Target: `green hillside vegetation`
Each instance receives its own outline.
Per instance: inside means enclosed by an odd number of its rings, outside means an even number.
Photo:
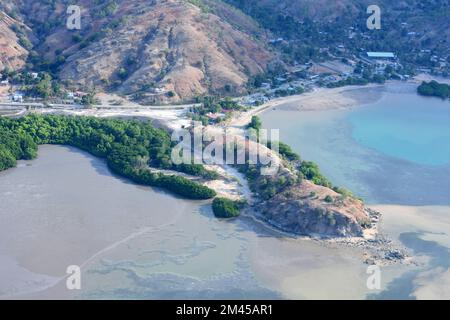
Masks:
[[[325,61],[337,56],[348,58],[359,56],[366,51],[391,51],[396,53],[401,65],[393,71],[396,73],[414,75],[420,67],[433,69],[445,77],[449,74],[450,69],[448,65],[442,67],[439,60],[432,57],[437,56],[448,61],[450,52],[448,44],[449,34],[449,20],[450,8],[447,1],[432,1],[410,0],[399,3],[386,0],[381,0],[377,3],[382,9],[382,28],[378,30],[368,30],[366,22],[369,15],[366,11],[371,2],[360,0],[330,1],[310,0],[221,0],[239,9],[259,23],[263,28],[271,32],[271,46],[279,53],[282,60],[289,64]],[[358,79],[344,80],[328,86],[340,86],[368,82],[382,83],[384,79],[376,74],[366,79]],[[395,78],[394,73],[386,73],[386,79]],[[286,71],[279,67],[281,75]]]

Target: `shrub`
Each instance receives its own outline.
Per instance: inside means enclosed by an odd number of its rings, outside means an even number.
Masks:
[[[240,215],[240,206],[238,202],[234,201],[224,198],[215,198],[212,205],[213,210],[214,214],[217,218],[231,218],[236,217]]]
[[[128,76],[128,71],[124,68],[120,68],[118,72],[118,75],[121,80],[125,80]]]

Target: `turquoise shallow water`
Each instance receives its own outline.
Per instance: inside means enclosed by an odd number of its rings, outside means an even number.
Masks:
[[[450,164],[450,102],[444,102],[440,99],[419,97],[413,94],[388,94],[377,102],[354,111],[347,116],[352,126],[352,137],[361,144],[389,156],[423,165],[441,166]]]
[[[450,204],[450,102],[434,98],[426,98],[416,95],[416,85],[395,83],[386,85],[382,88],[354,90],[345,94],[364,99],[359,106],[351,110],[300,111],[302,103],[289,103],[266,112],[261,116],[265,129],[280,129],[280,139],[290,145],[303,159],[316,162],[323,173],[336,185],[346,187],[370,205],[380,204],[384,219],[382,224],[385,234],[405,246],[414,258],[427,257],[428,262],[395,278],[380,293],[368,294],[368,299],[409,299],[439,292],[438,298],[448,297],[450,293],[444,279],[449,272],[448,219]],[[392,270],[400,270],[400,265],[393,265]],[[406,214],[401,212],[415,212]]]
[[[414,85],[404,84],[390,84],[381,89],[364,89],[349,93],[358,97],[371,96],[378,97],[371,103],[362,105],[351,110],[335,110],[299,112],[299,103],[287,104],[265,113],[261,116],[265,128],[280,129],[280,139],[291,145],[304,159],[316,162],[320,167],[322,172],[336,185],[346,187],[369,203],[377,204],[424,205],[450,205],[450,102],[434,98],[426,98],[418,96]]]

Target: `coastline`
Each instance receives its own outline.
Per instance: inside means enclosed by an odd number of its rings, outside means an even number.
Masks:
[[[383,89],[386,85],[374,84],[363,86],[349,86],[337,88],[319,88],[304,94],[275,99],[261,106],[244,113],[238,113],[227,125],[228,128],[232,128],[236,134],[247,125],[253,115],[260,114],[272,108],[288,105],[301,111],[323,111],[337,109],[348,109],[372,101],[377,98],[377,94],[373,95],[366,95],[367,91],[373,90],[376,93]],[[184,116],[184,112],[171,110],[131,110],[127,111],[119,110],[97,110],[93,109],[72,111],[74,110],[43,110],[42,113],[59,113],[77,115],[104,117],[125,117],[129,116],[149,118],[160,122],[161,125],[171,129],[175,129],[185,125],[188,121]],[[232,167],[225,165],[221,166],[215,165],[210,165],[209,169],[215,171],[220,174],[221,178],[213,181],[204,181],[200,183],[215,190],[219,195],[235,200],[246,198],[249,203],[254,202],[250,189],[244,178]],[[372,228],[368,229],[360,239],[353,239],[350,243],[357,243],[361,241],[372,240],[376,237],[377,231],[376,223]],[[174,175],[181,175],[192,180],[197,180],[199,178],[173,172]],[[212,131],[223,128],[219,125],[217,126],[208,126],[207,129]],[[314,235],[313,237],[328,241],[331,237],[320,237],[320,235]],[[273,154],[273,157],[278,158],[278,155]]]
[[[362,239],[321,239],[291,235],[281,232],[256,218],[245,214],[242,220],[250,220],[250,228],[260,228],[273,237],[258,237],[252,241],[251,263],[258,277],[265,285],[278,290],[287,298],[302,298],[359,299],[375,293],[368,292],[365,286],[367,264],[372,264],[371,257],[366,253],[372,249],[388,248],[392,243],[367,242]],[[433,232],[419,237],[446,247],[450,242],[448,236],[440,234],[440,230],[448,230],[450,224],[447,218],[450,212],[450,207],[439,208],[442,213],[443,222],[431,223],[428,214],[438,207],[414,207],[387,205],[369,205],[369,207],[384,213],[380,226],[381,234],[388,233],[395,246],[404,247],[399,239],[401,233],[425,230]],[[365,89],[380,91],[386,86],[348,87],[318,90],[305,97],[302,95],[279,99],[275,107],[290,103],[286,108],[295,108],[301,112],[323,111],[337,109],[351,109],[364,103],[368,99],[364,93]],[[414,294],[419,298],[442,297],[449,292],[445,290],[447,285],[446,271],[440,266],[436,266],[431,269],[436,275],[419,271]],[[414,261],[407,257],[404,262],[389,260],[379,262],[383,269],[383,290],[389,287],[390,283],[407,272],[426,266],[428,258],[414,255]],[[268,111],[273,105],[257,109],[256,114]],[[296,103],[305,104],[308,102],[308,107],[297,107]],[[408,227],[403,226],[406,220]],[[407,249],[413,251],[412,247]]]
[[[367,247],[363,241],[354,243],[352,239],[338,239],[320,242],[324,246],[339,249],[340,254],[349,250],[356,250],[363,249],[362,253],[367,264],[375,263],[383,268],[383,274],[388,273],[391,281],[387,281],[382,292],[370,293],[368,297],[378,298],[398,296],[404,298],[415,297],[419,299],[426,299],[450,296],[447,278],[449,272],[449,265],[441,257],[446,257],[450,248],[450,238],[446,232],[450,227],[450,206],[432,206],[400,205],[372,203],[368,207],[383,214],[378,225],[381,242],[368,241],[371,245]],[[422,78],[418,78],[407,82],[395,82],[380,86],[364,87],[360,88],[348,87],[332,91],[324,90],[321,97],[316,96],[320,91],[313,92],[306,98],[293,98],[286,100],[284,104],[278,104],[274,110],[281,109],[300,113],[317,111],[319,113],[325,111],[359,108],[377,101],[372,99],[378,99],[376,91],[397,92],[413,92],[413,88],[421,82]],[[397,262],[388,256],[386,260],[377,262],[366,253],[372,253],[377,255],[377,250],[386,246],[394,248],[400,248],[408,254]],[[289,278],[282,277],[287,289],[294,292],[298,291],[293,284],[301,279],[297,277]],[[365,94],[366,89],[376,92],[369,99]],[[404,288],[405,283],[412,288],[407,294]],[[431,251],[423,250],[424,246],[429,247]],[[262,113],[270,111],[267,107]],[[303,277],[301,281],[309,281]],[[327,102],[328,106],[323,105]]]
[[[193,218],[227,228],[236,228],[235,236],[241,238],[241,233],[248,234],[254,234],[248,241],[250,248],[248,252],[252,269],[256,273],[255,277],[265,286],[282,293],[284,297],[289,299],[300,298],[361,299],[368,295],[374,293],[367,290],[365,283],[367,278],[366,267],[361,258],[364,254],[365,248],[357,244],[335,243],[334,242],[288,235],[279,233],[276,229],[269,229],[265,223],[256,223],[251,217],[237,220],[232,223],[219,221],[197,212],[186,216],[180,210],[178,217],[188,221]],[[399,265],[382,266],[383,278],[382,290],[392,280],[411,270],[416,270],[416,265]],[[21,296],[27,298],[35,297],[44,298],[65,293],[62,281],[59,286],[52,286],[47,290]],[[146,221],[159,225],[172,225],[177,228],[173,221],[167,224],[163,221],[167,215],[164,209],[156,222],[153,215],[146,218]],[[100,244],[94,252],[102,253],[96,260],[112,258],[103,248],[108,248],[112,246]],[[420,296],[424,297],[433,288],[427,287],[420,288]],[[127,188],[133,189],[133,193],[142,189],[129,184]],[[164,196],[168,204],[173,201],[171,196]],[[445,273],[439,272],[439,276],[445,280]],[[115,239],[128,239],[125,234]],[[142,195],[147,200],[148,191]],[[398,217],[400,225],[404,218]],[[197,227],[192,227],[193,232],[197,231]],[[149,213],[141,212],[145,217]],[[433,279],[435,285],[439,279]],[[90,239],[87,235],[83,239]],[[133,229],[130,233],[137,231]]]
[[[322,88],[324,87],[314,88],[312,91],[301,94],[278,98],[268,101],[262,105],[240,114],[232,118],[227,124],[234,127],[242,127],[249,123],[252,116],[261,114],[268,111],[272,108],[276,108],[285,105],[297,104],[294,109],[304,111],[317,111],[340,110],[351,109],[366,104],[375,102],[381,98],[380,93],[384,89],[390,86],[417,86],[423,81],[428,81],[435,80],[439,82],[450,84],[450,78],[442,78],[433,76],[426,74],[420,74],[406,81],[389,80],[382,84],[371,83],[367,85],[351,85],[334,88]]]
[[[262,105],[252,109],[244,113],[241,113],[231,119],[227,124],[228,125],[234,127],[244,127],[251,121],[251,117],[266,112],[272,108],[276,108],[285,105],[296,104],[295,108],[304,111],[311,111],[345,109],[349,109],[359,105],[374,101],[373,97],[363,97],[357,92],[365,92],[372,89],[379,90],[384,88],[386,84],[371,84],[363,86],[348,86],[336,88],[316,88],[312,91],[297,95],[273,99]]]
[[[302,112],[341,110],[346,110],[362,106],[362,105],[375,102],[382,97],[382,92],[389,84],[403,85],[416,83],[420,81],[416,79],[408,82],[389,81],[385,84],[372,84],[361,86],[348,86],[336,88],[317,88],[310,92],[297,95],[279,98],[270,101],[265,104],[242,113],[238,113],[224,125],[211,125],[206,128],[212,131],[226,127],[237,133],[244,128],[250,121],[252,116],[264,113],[279,108]],[[51,113],[85,116],[106,117],[120,117],[147,118],[157,122],[161,126],[171,130],[180,128],[189,124],[190,120],[185,117],[185,113],[181,110],[127,110],[102,110],[98,109],[76,110],[58,110],[48,109],[39,111],[44,114]],[[213,181],[203,181],[203,185],[216,189],[219,195],[235,200],[246,198],[251,202],[253,202],[249,188],[242,177],[232,168],[226,165],[220,166],[210,164],[208,168],[220,174],[221,178]],[[365,231],[364,239],[373,239],[378,232],[376,226]],[[188,179],[196,180],[198,178],[184,175]],[[178,173],[174,175],[182,175]]]

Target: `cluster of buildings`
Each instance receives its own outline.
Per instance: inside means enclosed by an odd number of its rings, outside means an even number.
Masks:
[[[365,54],[360,56],[360,61],[367,65],[372,66],[374,69],[376,74],[383,74],[388,66],[392,67],[394,70],[401,66],[394,52],[366,52]]]
[[[281,92],[285,95],[295,94],[298,86],[307,90],[318,84],[325,85],[347,79],[348,77],[359,78],[363,76],[359,73],[355,73],[355,70],[358,65],[369,69],[375,74],[383,75],[388,65],[394,70],[401,66],[395,53],[391,52],[364,52],[358,57],[355,56],[351,59],[336,56],[334,60],[324,62],[299,64],[292,67],[283,75],[273,78],[271,82],[266,82],[262,83],[257,92],[242,98],[239,102],[244,105],[251,106],[263,104]],[[406,76],[399,75],[399,78],[406,79]]]

